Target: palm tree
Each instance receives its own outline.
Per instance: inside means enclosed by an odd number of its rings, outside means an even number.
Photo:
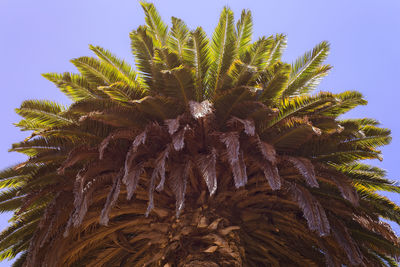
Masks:
[[[67,108],[49,101],[27,100],[16,111],[24,118],[16,125],[24,131],[32,131],[31,135],[22,142],[13,145],[11,150],[26,154],[30,159],[0,172],[0,188],[9,188],[0,194],[0,211],[14,211],[11,225],[0,234],[0,259],[18,257],[12,266],[300,266],[395,266],[400,253],[399,239],[381,218],[400,223],[400,208],[376,191],[400,192],[400,187],[386,179],[384,170],[359,162],[366,159],[381,159],[381,152],[375,148],[390,143],[390,130],[379,127],[375,119],[340,119],[342,114],[366,102],[359,92],[349,91],[338,94],[323,92],[309,94],[332,67],[323,63],[328,54],[329,44],[323,41],[290,65],[280,60],[286,42],[285,35],[278,34],[251,42],[252,20],[250,11],[244,10],[235,27],[232,10],[223,8],[217,27],[210,41],[201,27],[192,31],[178,18],[172,18],[172,27],[169,31],[152,4],[142,3],[147,24],[130,33],[132,51],[136,59],[136,70],[100,46],[89,46],[98,58],[80,57],[71,61],[81,73],[44,74],[45,78],[55,83],[74,102]]]

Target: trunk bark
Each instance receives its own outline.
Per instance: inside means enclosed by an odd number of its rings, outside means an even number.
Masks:
[[[181,255],[177,257],[174,266],[183,267],[194,267],[198,266],[211,267],[230,266],[239,267],[244,265],[244,261],[245,253],[240,241],[239,231],[236,229],[232,231],[224,232],[223,229],[213,230],[207,228],[194,236],[192,236],[185,240],[181,246],[175,251],[176,255]]]
[[[213,238],[215,238],[213,243],[206,249],[202,246],[186,248],[189,253],[184,259],[176,259],[180,262],[177,262],[176,266],[183,267],[203,267],[220,267],[226,266],[239,267],[244,265],[244,249],[240,245],[240,239],[237,238],[237,234],[231,234],[225,237],[218,235],[212,234]]]
[[[207,261],[203,261],[195,260],[196,261],[192,261],[182,266],[187,267],[220,267],[220,265],[214,262]]]
[[[245,265],[245,251],[241,243],[240,233],[241,229],[237,226],[232,224],[228,219],[217,215],[212,210],[204,209],[199,209],[192,212],[188,212],[182,215],[180,219],[173,223],[172,230],[169,235],[170,240],[166,247],[168,251],[168,255],[162,262],[161,266],[168,267],[176,266],[179,267],[219,267],[228,266],[239,267]]]

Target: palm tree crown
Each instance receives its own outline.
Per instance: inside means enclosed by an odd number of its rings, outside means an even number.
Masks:
[[[73,101],[69,108],[44,100],[27,100],[15,111],[24,118],[16,126],[33,133],[22,142],[13,145],[11,150],[29,155],[29,160],[0,172],[0,188],[9,188],[0,192],[0,211],[15,211],[10,226],[0,234],[0,259],[19,257],[12,266],[342,266],[395,266],[400,250],[398,238],[381,218],[400,223],[400,208],[376,191],[400,192],[400,187],[386,179],[384,170],[359,162],[366,159],[382,159],[378,147],[390,143],[390,130],[379,127],[375,119],[341,119],[340,115],[366,102],[359,92],[349,91],[338,94],[326,92],[310,94],[332,67],[323,63],[329,53],[329,44],[323,41],[292,64],[281,62],[281,56],[286,44],[286,37],[281,34],[260,38],[252,43],[252,19],[250,11],[244,10],[236,25],[231,9],[224,8],[212,37],[208,38],[201,27],[191,31],[179,18],[172,18],[172,26],[169,30],[152,4],[142,2],[146,23],[130,33],[132,51],[136,60],[136,69],[99,46],[89,46],[98,58],[82,57],[71,60],[80,73],[43,74]]]

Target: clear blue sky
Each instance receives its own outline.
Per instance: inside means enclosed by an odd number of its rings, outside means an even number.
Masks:
[[[376,164],[387,170],[390,178],[394,180],[400,180],[400,120],[396,109],[399,105],[400,93],[399,81],[400,73],[400,15],[400,0],[338,0],[332,1],[310,0],[257,0],[247,1],[210,0],[196,1],[160,0],[154,2],[165,21],[169,22],[172,15],[184,19],[191,28],[201,25],[210,36],[223,6],[228,5],[233,9],[237,19],[243,7],[252,10],[254,21],[254,37],[279,33],[288,34],[288,47],[283,57],[290,62],[322,40],[328,40],[331,44],[331,54],[327,61],[335,67],[318,89],[338,92],[355,89],[361,91],[369,102],[369,106],[356,109],[348,115],[352,117],[372,117],[378,119],[384,127],[392,129],[393,137],[392,144],[384,148],[384,161]],[[53,72],[76,71],[68,61],[73,58],[90,54],[88,44],[100,45],[133,63],[133,58],[130,53],[129,32],[144,22],[143,14],[137,0],[68,0],[58,1],[36,0],[0,0],[0,70],[2,98],[0,108],[1,119],[0,158],[0,169],[4,168],[22,160],[22,156],[7,151],[13,143],[23,139],[29,134],[20,132],[11,124],[19,121],[13,110],[25,99],[50,99],[66,104],[70,102],[51,83],[41,77],[40,73]],[[0,230],[6,226],[10,214],[0,214]],[[396,202],[400,204],[400,197],[392,196]],[[2,262],[0,266],[9,266],[10,262]],[[400,228],[396,226],[396,231],[400,234]]]

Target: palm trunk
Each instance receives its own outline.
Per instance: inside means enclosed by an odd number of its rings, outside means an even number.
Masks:
[[[190,261],[189,263],[182,265],[185,267],[216,267],[222,266],[214,262],[206,261],[194,260],[196,261]]]
[[[229,266],[233,266],[238,267],[243,266],[243,253],[240,252],[244,250],[240,249],[239,245],[232,241],[226,241],[226,244],[220,244],[219,245],[214,244],[205,250],[198,248],[198,251],[190,254],[183,260],[181,259],[177,266],[181,267],[189,267],[204,266],[210,267]]]
[[[176,224],[176,233],[180,233],[179,244],[170,253],[171,257],[166,260],[171,266],[186,267],[205,266],[209,267],[228,266],[243,266],[244,262],[244,249],[241,244],[240,234],[240,230],[238,226],[232,226],[226,218],[217,218],[213,216],[207,219],[205,215],[197,216],[193,213],[184,215],[182,219]]]

